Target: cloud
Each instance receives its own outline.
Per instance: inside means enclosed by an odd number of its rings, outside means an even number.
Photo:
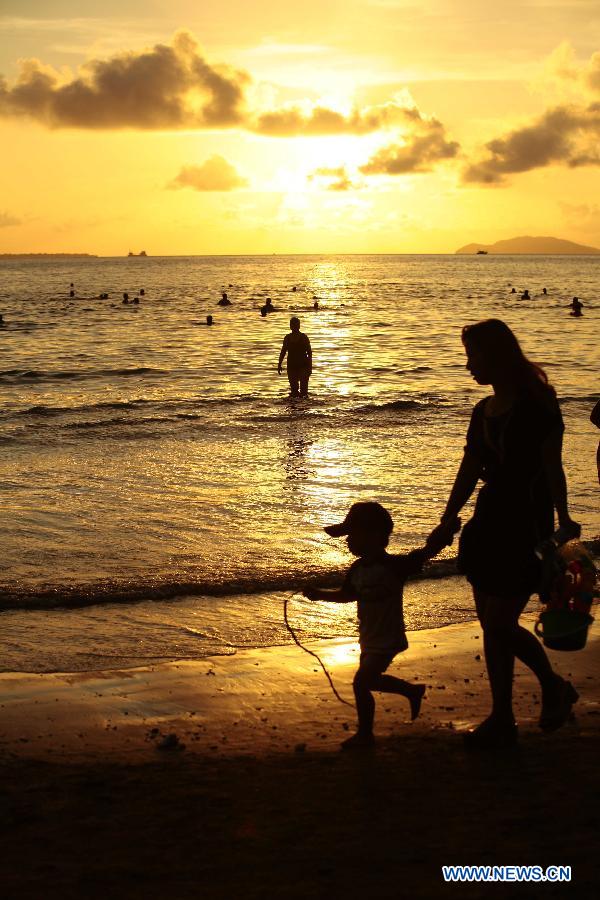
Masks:
[[[574,92],[580,102],[587,95],[596,95],[600,93],[600,52],[595,52],[587,62],[582,63],[578,62],[573,44],[565,40],[555,48],[545,61],[542,73],[533,83],[535,87],[547,87],[551,90],[562,99],[566,97],[573,99]]]
[[[339,191],[339,192],[358,189],[359,185],[352,182],[344,166],[339,167],[322,167],[317,169],[307,177],[311,180],[321,180],[327,190],[332,191]]]
[[[35,60],[25,61],[15,84],[11,87],[0,77],[0,116],[27,116],[51,128],[70,127],[96,129],[168,129],[230,127],[241,123],[245,116],[244,89],[249,80],[248,74],[223,66],[211,65],[204,59],[193,36],[184,30],[175,35],[171,44],[157,44],[149,50],[115,55],[106,60],[93,60],[82,66],[79,75],[66,81],[53,69]]]
[[[18,78],[10,85],[0,75],[0,117],[27,117],[49,128],[164,130],[191,130],[235,128],[270,138],[298,136],[310,137],[345,135],[361,136],[388,130],[401,133],[398,144],[374,157],[363,170],[370,174],[384,172],[429,171],[435,161],[456,155],[459,146],[445,139],[443,126],[437,120],[424,118],[406,90],[388,102],[341,111],[315,102],[296,102],[266,110],[250,106],[256,99],[256,87],[248,74],[225,65],[213,65],[205,59],[194,37],[184,30],[175,34],[170,43],[157,43],[149,49],[116,54],[104,59],[91,59],[75,73],[61,72],[35,59],[22,62]],[[199,190],[228,190],[241,185],[223,172],[210,172],[205,184],[225,183],[226,187],[205,186],[204,167],[187,167],[173,180],[174,187],[189,186]],[[348,186],[342,177],[330,185],[330,190],[347,190]]]
[[[244,187],[248,184],[247,179],[239,175],[235,168],[221,156],[214,155],[198,166],[184,166],[176,177],[167,187],[173,189],[189,187],[197,191],[229,191]]]
[[[481,157],[467,165],[463,172],[463,182],[487,185],[504,184],[507,176],[553,165],[563,165],[571,168],[600,165],[600,52],[596,52],[584,63],[578,62],[572,44],[563,41],[550,55],[545,62],[543,75],[535,81],[535,86],[551,91],[555,104],[534,120],[488,142]],[[557,96],[561,102],[556,104]]]
[[[16,226],[22,224],[23,220],[14,216],[9,213],[4,211],[0,211],[0,228]]]
[[[447,140],[444,125],[436,119],[423,117],[415,108],[413,119],[413,132],[403,136],[402,141],[382,148],[374,154],[366,164],[359,168],[364,175],[379,175],[418,174],[432,171],[437,163],[456,158],[461,146],[456,142]]]
[[[467,183],[475,183],[492,185],[502,183],[507,175],[523,172],[555,164],[563,164],[572,168],[588,165],[600,165],[600,103],[592,103],[586,107],[570,106],[560,106],[547,111],[533,123],[514,130],[507,135],[493,140],[486,144],[487,155],[480,160],[467,166],[463,173],[463,180]]]
[[[420,115],[417,108],[390,100],[388,103],[357,109],[347,114],[318,105],[296,104],[260,114],[249,127],[257,133],[273,137],[342,135],[343,134],[362,135],[414,122]]]

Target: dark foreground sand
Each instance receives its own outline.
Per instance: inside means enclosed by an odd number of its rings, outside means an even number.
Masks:
[[[503,753],[468,754],[459,733],[485,716],[488,699],[478,628],[472,624],[416,633],[394,671],[429,685],[420,720],[410,725],[402,698],[380,698],[377,721],[379,741],[373,753],[339,753],[339,741],[352,732],[354,713],[335,699],[315,661],[295,647],[243,652],[234,656],[134,670],[73,675],[0,675],[0,728],[2,855],[1,898],[224,898],[383,898],[596,896],[600,746],[599,639],[593,634],[584,652],[552,655],[561,674],[570,675],[581,694],[576,717],[553,735],[542,735],[535,726],[540,702],[530,675],[519,667],[516,673],[516,709],[522,731],[519,749]],[[571,865],[571,884],[443,884],[441,865],[458,864]],[[348,698],[357,649],[344,641],[317,645],[342,694]]]

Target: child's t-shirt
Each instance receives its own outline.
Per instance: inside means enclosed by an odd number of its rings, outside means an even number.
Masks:
[[[360,645],[362,652],[385,653],[397,653],[408,648],[403,612],[403,586],[408,577],[421,571],[426,558],[424,550],[416,550],[404,555],[391,555],[384,551],[376,557],[369,560],[359,558],[351,566],[344,581],[343,590],[356,595]]]

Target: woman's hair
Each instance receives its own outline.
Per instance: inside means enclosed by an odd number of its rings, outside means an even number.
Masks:
[[[466,348],[469,344],[481,350],[489,360],[511,378],[519,391],[541,398],[548,398],[555,395],[554,388],[549,384],[547,375],[543,369],[525,356],[515,335],[503,321],[496,319],[487,319],[472,325],[464,326],[462,330],[462,341]]]

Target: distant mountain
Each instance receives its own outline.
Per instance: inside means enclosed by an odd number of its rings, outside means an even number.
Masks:
[[[97,258],[96,254],[82,253],[37,253],[0,253],[0,258],[50,258]]]
[[[553,237],[538,237],[524,236],[498,241],[490,245],[475,243],[466,245],[457,250],[455,254],[475,254],[481,250],[491,254],[600,254],[600,249]]]

